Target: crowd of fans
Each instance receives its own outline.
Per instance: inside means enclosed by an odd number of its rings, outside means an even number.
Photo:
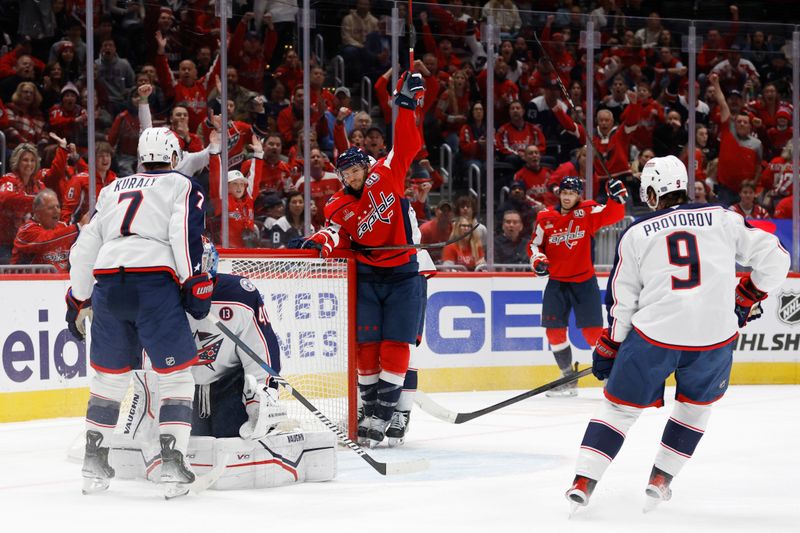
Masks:
[[[628,215],[647,211],[638,199],[638,175],[649,158],[673,154],[688,162],[688,136],[695,136],[695,201],[720,202],[748,218],[791,218],[792,110],[790,40],[740,20],[737,6],[730,6],[730,20],[705,30],[697,59],[696,131],[689,131],[687,62],[681,44],[687,25],[665,20],[643,0],[548,0],[540,2],[433,0],[414,6],[416,68],[426,82],[423,128],[425,144],[407,176],[406,195],[414,208],[424,242],[443,242],[472,230],[469,236],[442,250],[436,261],[447,267],[477,271],[486,267],[487,239],[494,239],[495,264],[526,264],[528,241],[538,212],[556,204],[558,183],[566,175],[586,176],[591,163],[595,200],[604,201],[607,175],[621,178],[630,189]],[[353,144],[378,159],[391,147],[391,41],[388,15],[395,2],[356,0],[348,6],[316,1],[316,32],[324,36],[328,57],[312,57],[308,95],[303,90],[303,68],[297,48],[297,0],[255,0],[235,2],[229,32],[227,73],[220,72],[219,21],[210,0],[95,0],[94,36],[96,192],[120,175],[135,173],[138,132],[147,125],[167,125],[177,134],[186,153],[204,153],[205,164],[193,171],[210,194],[209,231],[220,242],[222,183],[227,180],[230,245],[237,247],[283,247],[323,224],[323,205],[341,185],[333,170],[337,154]],[[5,30],[0,58],[0,126],[5,135],[7,164],[0,182],[0,263],[47,263],[65,271],[69,247],[87,219],[89,202],[87,85],[84,1],[53,0],[0,4],[0,15],[14,15],[15,28]],[[486,192],[486,145],[494,146],[496,203],[484,216],[495,216],[496,235],[489,235],[479,216],[479,198],[468,192],[468,173],[477,171]],[[602,38],[593,56],[595,109],[586,110],[586,54],[579,37],[590,19]],[[228,86],[228,169],[222,169],[219,154],[221,76]],[[451,174],[453,198],[445,196],[438,154],[443,143],[454,153]],[[481,34],[490,15],[499,29],[499,43],[487,53]],[[336,53],[345,59],[344,81],[336,87],[330,61]],[[358,109],[364,76],[368,77],[374,109]],[[401,68],[407,68],[408,32],[401,37]],[[304,132],[313,146],[306,173],[303,157]],[[493,63],[493,98],[487,99],[487,63]],[[311,130],[302,131],[304,103],[311,107]],[[587,162],[587,134],[597,149],[594,161]],[[595,132],[584,130],[586,113],[594,113]],[[487,104],[494,104],[494,124],[487,125]],[[546,60],[533,37],[535,31],[551,61]],[[304,228],[304,209],[310,209],[312,225]],[[399,2],[400,16],[408,26],[405,2]],[[303,203],[304,187],[310,187],[311,205]],[[562,84],[575,106],[566,105]]]

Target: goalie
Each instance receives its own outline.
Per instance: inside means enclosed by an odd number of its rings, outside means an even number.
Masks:
[[[216,489],[263,488],[304,481],[325,481],[335,477],[335,435],[326,431],[317,432],[279,431],[290,424],[286,409],[278,400],[277,385],[257,362],[244,353],[209,320],[196,320],[188,317],[197,348],[198,360],[192,370],[195,382],[191,436],[187,453],[201,483],[213,477]],[[280,373],[280,350],[260,293],[247,277],[217,273],[218,255],[213,243],[204,238],[202,269],[213,279],[212,312],[249,347],[263,357],[264,362],[276,372]],[[146,406],[158,405],[156,392],[147,373],[140,371],[134,379],[134,397],[146,399],[132,403],[119,445],[112,448],[112,464],[121,476],[155,478],[157,451],[151,447],[150,420],[153,416]],[[138,445],[131,447],[126,437]],[[169,405],[162,405],[160,409],[169,409]]]

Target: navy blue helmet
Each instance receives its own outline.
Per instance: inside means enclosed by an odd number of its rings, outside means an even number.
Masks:
[[[583,182],[581,178],[576,176],[565,176],[561,181],[559,185],[559,190],[571,190],[576,191],[580,195],[583,191]]]
[[[370,160],[369,155],[357,147],[350,147],[338,156],[336,163],[336,170],[341,180],[342,178],[342,171],[354,165],[360,165],[364,166],[365,170],[368,170],[370,165]]]

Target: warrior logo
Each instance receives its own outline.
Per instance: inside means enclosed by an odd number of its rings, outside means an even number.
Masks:
[[[195,332],[195,343],[202,346],[197,350],[198,360],[197,365],[206,365],[210,371],[215,371],[212,365],[214,364],[218,356],[223,340],[219,334],[208,333],[199,330]]]
[[[800,295],[792,292],[781,292],[779,299],[780,299],[778,311],[778,316],[781,321],[789,325],[794,325],[800,323]]]
[[[391,224],[391,212],[387,216],[383,216],[395,202],[395,196],[391,192],[387,197],[382,190],[380,193],[380,203],[377,202],[371,191],[367,191],[367,195],[370,201],[372,208],[367,217],[360,222],[357,229],[357,235],[359,238],[368,232],[372,230],[375,223],[380,222],[387,224]]]
[[[568,227],[563,231],[551,235],[549,239],[549,243],[557,245],[563,242],[568,249],[572,249],[578,241],[584,237],[586,231],[580,230],[580,226],[576,226],[575,231],[572,230],[573,221],[570,221]]]

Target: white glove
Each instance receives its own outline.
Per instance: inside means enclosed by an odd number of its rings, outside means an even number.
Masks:
[[[240,438],[256,440],[264,437],[276,428],[278,424],[288,420],[286,409],[278,403],[278,394],[276,390],[258,383],[255,377],[248,374],[245,378],[245,382],[243,390],[243,399],[248,419],[239,429]]]
[[[78,314],[76,320],[76,327],[81,334],[85,337],[86,334],[85,321],[87,318],[91,321],[93,318],[93,311],[91,306],[88,306],[81,309]]]

